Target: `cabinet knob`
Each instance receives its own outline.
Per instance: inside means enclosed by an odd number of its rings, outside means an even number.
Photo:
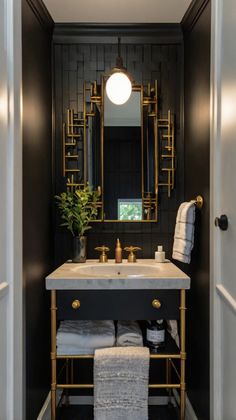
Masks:
[[[81,304],[79,300],[77,299],[73,301],[71,305],[74,310],[75,308],[75,310],[80,308]]]
[[[162,305],[161,304],[160,300],[156,299],[155,298],[152,302],[152,307],[156,309],[160,309]]]

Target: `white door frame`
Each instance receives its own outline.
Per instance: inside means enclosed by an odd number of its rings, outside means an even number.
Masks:
[[[1,285],[5,292],[6,312],[4,322],[6,326],[6,354],[5,358],[7,378],[5,385],[4,405],[3,409],[7,416],[6,420],[23,420],[23,396],[23,314],[22,295],[23,291],[22,282],[22,50],[21,41],[22,35],[21,12],[21,0],[1,0],[4,12],[4,28],[0,31],[4,38],[4,50],[0,59],[4,61],[7,70],[4,81],[7,91],[6,97],[2,98],[1,109],[4,120],[0,121],[6,127],[6,135],[0,139],[0,153],[4,150],[6,163],[5,168],[5,177],[0,179],[0,190],[5,193],[0,198],[5,204],[5,209],[1,215],[1,222],[6,226],[5,233],[0,240],[0,252],[4,252],[6,256],[1,268],[5,278],[0,279]]]
[[[232,14],[236,12],[230,8],[230,2],[225,0],[213,0],[211,3],[211,11],[212,15],[211,24],[211,116],[210,157],[211,166],[210,177],[211,204],[210,219],[210,394],[211,420],[224,420],[223,410],[224,404],[222,393],[230,391],[229,398],[232,404],[234,400],[233,390],[223,390],[223,366],[224,358],[223,349],[225,344],[223,334],[223,328],[226,327],[223,323],[223,307],[227,306],[236,315],[236,303],[235,299],[227,290],[224,286],[224,281],[222,267],[222,251],[221,246],[222,236],[222,232],[214,226],[214,220],[216,216],[220,216],[222,211],[221,194],[221,145],[222,97],[221,99],[222,83],[222,39],[223,17],[223,7],[228,11],[232,10]],[[233,38],[231,43],[235,42]]]
[[[214,218],[220,214],[220,205],[219,186],[218,182],[220,177],[220,107],[221,59],[221,14],[220,1],[216,0],[211,2],[211,75],[210,88],[211,92],[210,135],[210,418],[216,420],[221,420],[222,407],[221,394],[221,354],[220,352],[221,338],[220,330],[221,316],[219,296],[216,293],[216,286],[220,281],[221,264],[220,263],[220,234],[219,229],[215,229],[214,224]]]

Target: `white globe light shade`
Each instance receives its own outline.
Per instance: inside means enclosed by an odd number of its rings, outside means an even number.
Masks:
[[[117,105],[121,105],[125,103],[129,98],[131,94],[132,90],[132,86],[130,80],[126,74],[122,72],[116,72],[110,76],[106,83],[106,91],[107,95],[111,102],[112,102]]]

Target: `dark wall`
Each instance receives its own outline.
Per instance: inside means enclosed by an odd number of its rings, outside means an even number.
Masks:
[[[185,56],[184,65],[185,79],[184,110],[185,162],[185,198],[188,200],[200,193],[204,199],[204,206],[201,211],[197,211],[197,217],[195,237],[195,245],[192,255],[192,260],[188,272],[191,277],[191,289],[188,295],[187,305],[189,309],[187,323],[187,352],[188,356],[187,379],[187,392],[199,420],[209,418],[209,204],[209,158],[210,138],[209,134],[210,102],[210,22],[211,18],[210,7],[210,1],[197,1],[186,17],[184,23],[184,40]]]
[[[119,198],[126,199],[141,198],[141,150],[140,127],[105,127],[104,132],[104,192],[104,211],[106,219],[114,220],[118,219],[118,208],[117,204]]]
[[[52,270],[53,253],[51,215],[51,190],[52,182],[51,159],[51,122],[52,118],[51,83],[51,38],[52,22],[40,1],[32,1],[22,0],[22,7],[23,77],[23,257],[25,338],[26,386],[26,420],[35,420],[50,389],[50,325],[48,292],[45,291],[45,276]]]
[[[184,160],[182,120],[182,91],[183,87],[182,72],[183,47],[180,26],[176,25],[174,29],[166,25],[160,26],[151,25],[140,29],[133,25],[123,31],[111,26],[103,31],[101,27],[91,29],[99,32],[96,37],[91,35],[89,30],[86,37],[86,28],[74,25],[55,25],[54,40],[54,71],[55,83],[54,87],[55,119],[55,193],[62,192],[62,123],[66,121],[66,111],[69,107],[81,112],[81,104],[84,80],[89,81],[97,80],[99,85],[101,76],[109,72],[115,64],[117,53],[117,36],[121,34],[121,53],[128,71],[132,74],[136,82],[145,84],[158,79],[159,101],[159,107],[160,115],[166,115],[168,108],[175,114],[176,122],[176,138],[177,160],[176,187],[170,199],[168,199],[166,191],[161,191],[159,198],[159,221],[155,223],[96,223],[88,234],[88,258],[96,258],[97,254],[94,250],[95,246],[104,244],[111,247],[110,258],[114,258],[115,239],[119,237],[123,247],[132,244],[141,247],[140,257],[147,258],[153,257],[157,244],[163,244],[168,256],[170,257],[173,239],[173,234],[177,208],[183,197],[183,178]],[[55,252],[55,261],[58,266],[70,256],[71,237],[67,232],[58,226],[60,221],[56,219]]]

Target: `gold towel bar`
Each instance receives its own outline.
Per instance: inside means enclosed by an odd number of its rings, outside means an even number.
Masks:
[[[198,209],[201,209],[203,206],[204,201],[202,196],[201,195],[197,195],[199,196],[195,196],[197,197],[193,200],[195,204]]]

